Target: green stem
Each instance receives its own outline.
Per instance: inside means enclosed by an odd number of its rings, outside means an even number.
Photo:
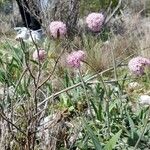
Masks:
[[[109,107],[110,103],[109,105],[111,99],[106,87],[106,86],[102,77],[102,75],[99,75],[100,79],[100,80],[102,83],[104,90],[105,90],[107,99],[105,100],[106,104],[106,108],[107,120],[107,129],[108,139],[110,136],[110,116]]]
[[[134,150],[137,150],[137,148],[144,134],[149,120],[150,112],[150,107],[149,105],[148,114],[148,115],[145,121],[143,129],[141,134],[137,142],[136,143],[135,148],[134,146]]]
[[[85,94],[88,107],[88,109],[89,109],[92,116],[93,116],[92,112],[89,101],[88,96],[87,90],[86,89],[86,85],[81,73],[80,68],[79,70],[79,74],[82,84]]]
[[[111,49],[111,50],[113,61],[114,74],[114,77],[117,82],[118,77],[117,79],[117,69],[115,57],[114,52],[114,48]]]

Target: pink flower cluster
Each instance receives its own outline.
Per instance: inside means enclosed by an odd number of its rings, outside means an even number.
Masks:
[[[39,58],[38,55],[38,51],[36,50],[34,51],[33,56],[33,60],[38,60],[38,57],[40,61],[43,61],[46,57],[46,51],[43,49],[39,49]]]
[[[99,32],[101,30],[104,20],[104,15],[101,13],[92,13],[88,15],[86,19],[87,26],[90,27],[88,28],[95,32]]]
[[[67,58],[67,64],[72,67],[75,68],[80,68],[81,65],[81,61],[84,61],[85,57],[85,53],[81,50],[77,50],[79,51],[75,51],[69,54]]]
[[[133,58],[129,61],[128,66],[131,72],[136,75],[143,75],[145,70],[146,69],[144,68],[149,66],[150,68],[150,59],[139,56],[134,58]]]
[[[55,38],[63,38],[67,33],[67,29],[66,24],[62,23],[64,22],[58,21],[54,21],[50,23],[49,28],[51,35]]]

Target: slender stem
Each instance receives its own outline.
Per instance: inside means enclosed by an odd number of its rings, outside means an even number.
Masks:
[[[53,75],[55,71],[60,58],[64,52],[66,50],[64,49],[63,49],[60,54],[56,60],[52,71],[48,76],[42,83],[37,86],[37,90],[47,82]]]
[[[88,107],[88,109],[89,109],[92,116],[93,116],[92,113],[92,112],[89,101],[88,96],[88,94],[86,88],[86,84],[82,76],[80,68],[79,69],[79,74],[82,84],[85,94]]]
[[[107,99],[106,102],[106,106],[107,120],[107,129],[108,139],[110,136],[110,129],[111,131],[110,126],[110,119],[109,106],[109,100],[111,99]]]
[[[11,121],[0,111],[0,115],[3,119],[14,127],[20,132],[24,135],[26,136],[26,134],[23,130],[22,132],[22,129],[17,126]]]
[[[150,107],[149,105],[148,114],[148,115],[146,119],[145,120],[144,126],[141,134],[137,142],[136,143],[135,148],[134,146],[134,150],[137,150],[137,148],[144,134],[149,120],[150,112]]]
[[[29,63],[29,59],[28,52],[26,52],[26,49],[25,44],[23,40],[20,41],[20,42],[22,50],[24,54],[24,59],[26,67],[29,72],[31,77],[33,78],[34,84],[36,87],[36,79],[31,70]]]
[[[37,51],[38,57],[38,73],[37,77],[36,86],[38,85],[40,79],[41,73],[41,63],[39,53],[39,49],[37,44],[33,38],[31,31],[32,33],[31,29],[29,32],[31,37],[31,39],[33,43],[33,45],[35,45]]]
[[[105,91],[106,95],[106,101],[105,99],[106,108],[107,122],[106,121],[107,125],[107,129],[108,139],[110,136],[110,117],[109,108],[109,104],[111,99],[106,87],[105,83],[102,77],[102,75],[99,75],[100,79],[101,82]]]
[[[108,16],[104,24],[105,25],[109,22],[116,12],[117,12],[121,5],[122,1],[123,0],[119,0],[118,4],[112,13],[113,14],[110,14],[109,18]]]
[[[117,69],[115,57],[114,52],[114,48],[111,49],[111,50],[113,62],[114,72],[114,77],[117,82]]]

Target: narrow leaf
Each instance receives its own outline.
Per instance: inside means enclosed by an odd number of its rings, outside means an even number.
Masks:
[[[86,130],[87,128],[87,132],[90,138],[91,138],[95,148],[95,150],[102,150],[102,147],[100,142],[98,138],[94,133],[91,128],[86,125],[85,126]]]
[[[115,146],[118,140],[119,139],[122,132],[122,130],[121,130],[113,136],[107,143],[104,149],[105,150],[112,150]]]

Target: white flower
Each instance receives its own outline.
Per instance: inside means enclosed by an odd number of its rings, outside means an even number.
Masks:
[[[150,96],[148,95],[141,95],[139,99],[140,104],[149,105],[150,105]]]

